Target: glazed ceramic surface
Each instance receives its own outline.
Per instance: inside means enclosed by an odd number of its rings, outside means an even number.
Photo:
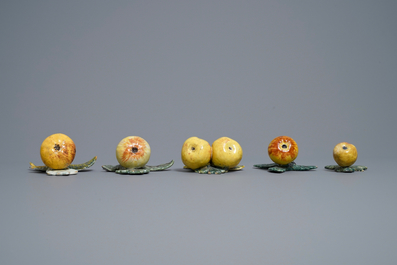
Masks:
[[[241,160],[243,155],[243,151],[241,147],[238,142],[230,138],[226,137],[222,137],[213,142],[212,147],[213,152],[212,161],[212,165],[221,168],[234,168],[238,165]]]
[[[318,168],[315,166],[309,166],[297,165],[294,161],[298,155],[298,146],[294,139],[290,137],[286,136],[280,136],[273,139],[270,143],[268,147],[268,154],[271,160],[276,163],[264,164],[257,164],[253,166],[261,169],[267,169],[269,172],[282,173],[286,171],[306,171]]]
[[[140,168],[147,164],[150,158],[151,150],[149,145],[146,140],[140,137],[136,136],[128,136],[120,141],[116,148],[116,156],[117,160],[122,167],[127,168]]]
[[[223,168],[217,167],[209,164],[205,166],[194,170],[196,173],[203,174],[222,174],[226,173],[230,171],[237,171],[242,169],[246,166],[241,165],[231,168]],[[187,169],[189,168],[185,167],[183,167]]]
[[[76,151],[76,147],[72,139],[66,135],[61,133],[57,133],[49,136],[44,140],[41,146],[40,151],[40,155],[43,162],[47,167],[57,170],[66,169],[73,161],[75,157]]]
[[[30,168],[36,170],[40,171],[45,172],[49,175],[60,176],[66,176],[70,175],[77,174],[77,172],[88,168],[95,164],[96,160],[97,160],[97,156],[94,157],[94,158],[89,161],[85,163],[79,164],[73,164],[69,165],[67,169],[57,170],[55,170],[46,166],[37,166],[32,163],[30,163]]]
[[[114,172],[118,174],[128,174],[132,175],[137,174],[146,174],[152,171],[159,171],[164,170],[170,168],[174,163],[173,159],[171,162],[155,166],[150,166],[146,165],[150,158],[151,150],[149,145],[146,140],[138,136],[128,136],[120,141],[116,148],[116,157],[120,165],[111,166],[113,165],[103,165],[102,168],[109,172]]]
[[[346,173],[352,173],[356,171],[363,171],[367,170],[367,166],[354,166],[353,164],[356,162],[358,155],[356,147],[352,144],[345,142],[341,142],[334,147],[333,152],[333,157],[335,161],[338,165],[329,165],[325,166],[326,169],[333,170],[337,172]]]
[[[172,161],[170,161],[170,162],[155,166],[152,166],[146,165],[139,168],[126,168],[120,165],[114,165],[116,166],[108,165],[103,165],[102,168],[109,172],[114,172],[118,174],[127,174],[131,175],[142,174],[146,174],[152,171],[160,171],[165,170],[171,167],[174,163],[173,159]]]
[[[200,174],[223,174],[232,171],[242,170],[245,167],[237,164],[241,161],[243,153],[241,146],[233,139],[226,137],[222,137],[218,139],[210,146],[208,142],[197,137],[189,137],[184,143],[182,147],[181,154],[182,161],[185,165],[184,168],[192,170]]]
[[[182,147],[181,154],[181,158],[183,163],[186,167],[194,170],[205,166],[210,163],[212,155],[212,148],[210,144],[206,141],[197,137],[189,137],[184,143]]]
[[[30,162],[30,168],[36,170],[45,172],[49,175],[58,176],[64,176],[77,174],[77,172],[90,167],[94,164],[98,157],[95,157],[86,163],[80,164],[71,164],[74,159],[76,152],[76,147],[72,139],[66,135],[61,133],[57,133],[47,137],[42,143],[40,149],[40,155],[43,162],[46,166],[37,166]]]
[[[286,165],[294,161],[298,155],[298,151],[299,151],[297,143],[291,137],[285,136],[281,136],[277,137],[271,141],[268,147],[268,154],[271,160],[276,163],[280,165]]]
[[[296,165],[295,161],[290,163],[286,165],[281,165],[276,163],[266,164],[257,164],[253,166],[259,168],[263,169],[267,169],[269,172],[282,173],[286,171],[306,171],[310,170],[315,169],[318,167],[316,166],[308,166]]]
[[[343,142],[336,145],[333,150],[333,157],[335,161],[339,166],[343,167],[347,167],[352,165],[356,162],[358,154],[357,155],[357,150],[355,146],[346,142]]]
[[[365,166],[358,166],[360,165],[355,166],[351,165],[353,166],[342,167],[338,165],[329,165],[325,166],[326,169],[333,170],[337,172],[346,173],[352,173],[356,171],[362,172],[363,171],[367,170],[367,167]]]

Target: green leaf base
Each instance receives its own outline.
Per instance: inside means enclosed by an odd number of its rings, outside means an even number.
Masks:
[[[230,171],[237,171],[242,169],[246,166],[241,165],[231,168],[223,168],[217,167],[213,165],[208,165],[201,168],[200,168],[193,170],[197,173],[202,174],[217,174],[217,175],[226,173]],[[189,169],[190,168],[184,167],[185,169]]]
[[[282,173],[286,171],[306,171],[310,170],[315,169],[318,167],[316,166],[310,166],[296,165],[296,163],[294,162],[292,162],[286,165],[281,165],[276,163],[266,164],[257,164],[253,166],[262,169],[267,169],[269,172]]]
[[[356,166],[342,167],[338,165],[329,165],[325,166],[326,169],[333,170],[337,172],[348,173],[352,173],[356,171],[362,172],[363,171],[367,170],[367,167],[365,166]]]
[[[114,172],[118,174],[139,175],[143,174],[147,174],[152,171],[161,171],[170,168],[174,163],[173,159],[171,162],[162,164],[161,165],[153,166],[145,165],[144,167],[138,168],[131,168],[127,169],[120,165],[113,166],[111,165],[103,165],[102,168],[107,171],[110,172]]]
[[[68,166],[69,167],[61,170],[52,169],[46,166],[37,166],[30,162],[30,168],[38,171],[45,172],[49,175],[56,176],[66,176],[73,175],[77,174],[78,171],[81,171],[90,167],[95,164],[96,160],[97,160],[97,156],[95,156],[95,157],[88,161],[84,163],[80,164],[72,164]]]

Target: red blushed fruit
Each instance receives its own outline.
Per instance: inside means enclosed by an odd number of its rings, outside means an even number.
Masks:
[[[268,149],[268,153],[271,160],[276,163],[281,165],[285,165],[290,163],[295,160],[298,155],[298,146],[296,142],[291,138],[287,136],[279,136],[272,140],[269,145]]]
[[[116,157],[121,166],[128,168],[139,168],[144,166],[148,162],[150,157],[151,151],[150,147],[146,140],[140,137],[136,136],[128,136],[120,141],[116,149]]]
[[[44,164],[48,167],[52,169],[58,170],[65,169],[71,164],[74,159],[76,151],[75,145],[71,138],[64,134],[59,133],[48,136],[44,141],[41,146],[40,151],[41,158]]]

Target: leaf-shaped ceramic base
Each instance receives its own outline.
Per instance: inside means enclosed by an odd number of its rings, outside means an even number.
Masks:
[[[153,166],[145,165],[144,167],[140,168],[132,168],[128,169],[123,167],[120,165],[114,165],[116,166],[108,165],[103,165],[102,168],[107,171],[110,172],[114,172],[118,174],[127,174],[132,175],[143,174],[147,174],[152,171],[161,171],[170,168],[174,163],[173,159],[171,162],[162,164],[161,165]]]
[[[318,167],[316,166],[310,166],[296,165],[295,161],[290,163],[286,165],[280,165],[276,163],[266,164],[257,164],[253,166],[259,168],[263,169],[267,169],[269,172],[282,173],[286,171],[306,171],[310,170],[315,169]]]
[[[95,164],[96,160],[97,160],[97,156],[94,157],[94,158],[90,160],[85,163],[79,164],[73,164],[69,165],[69,167],[65,169],[59,170],[52,169],[46,166],[37,166],[30,162],[30,168],[39,171],[45,172],[49,175],[56,176],[66,176],[74,174],[77,174],[77,172],[88,168]]]
[[[71,164],[68,168],[77,170],[79,171],[89,168],[94,165],[97,159],[97,156],[94,157],[94,158],[89,161],[85,163],[79,164]]]
[[[362,172],[363,171],[367,170],[367,167],[365,166],[360,166],[358,165],[356,166],[342,167],[338,165],[329,165],[324,167],[327,169],[332,170],[333,170],[337,172],[348,173],[352,173],[356,171]]]
[[[223,168],[217,167],[213,165],[208,165],[201,168],[200,168],[193,170],[197,173],[202,174],[222,174],[226,173],[230,171],[237,171],[242,169],[246,166],[241,165],[231,168]],[[184,168],[186,169],[190,169],[189,168],[185,166]]]

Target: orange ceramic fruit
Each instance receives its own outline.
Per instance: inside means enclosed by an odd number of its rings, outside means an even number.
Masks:
[[[61,169],[65,169],[71,164],[74,159],[76,151],[75,145],[71,138],[64,134],[58,133],[49,136],[44,140],[41,146],[40,151],[41,158],[44,164],[48,167],[52,169],[60,170]]]
[[[213,152],[212,163],[215,166],[223,168],[232,168],[237,166],[241,160],[243,155],[243,151],[241,147],[238,142],[228,137],[222,137],[213,142],[212,147]]]
[[[268,153],[271,160],[276,163],[282,165],[286,165],[294,161],[298,155],[298,146],[296,142],[291,138],[287,136],[280,136],[278,137],[277,137],[271,141],[268,147]]]
[[[181,158],[183,163],[186,167],[194,170],[205,166],[210,163],[212,152],[210,144],[206,141],[197,137],[189,137],[184,143],[182,147],[181,154]]]
[[[120,141],[116,149],[116,157],[120,165],[128,169],[131,168],[140,168],[146,165],[150,158],[151,150],[149,144],[143,138],[136,136],[128,136]]]
[[[334,159],[338,165],[342,167],[346,167],[350,166],[354,164],[357,158],[357,150],[355,146],[346,142],[341,142],[334,147],[333,151],[333,155]]]

